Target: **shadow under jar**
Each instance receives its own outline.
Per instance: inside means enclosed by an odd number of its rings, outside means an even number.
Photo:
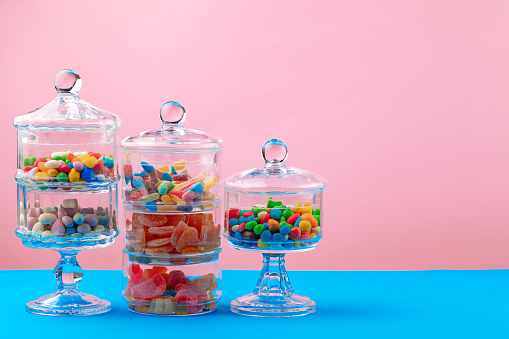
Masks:
[[[18,213],[16,233],[26,247],[56,250],[62,255],[54,271],[58,288],[56,292],[27,303],[26,307],[28,312],[47,315],[87,315],[103,313],[111,310],[110,302],[79,292],[79,282],[84,274],[75,257],[81,250],[105,247],[111,245],[118,234],[116,222],[118,170],[117,154],[119,119],[114,115],[91,105],[80,98],[78,92],[81,86],[81,78],[73,70],[63,70],[55,78],[56,98],[46,105],[32,112],[17,116],[13,121],[18,130],[18,163],[16,176],[18,197]]]
[[[294,294],[284,264],[285,253],[315,249],[322,237],[322,215],[321,211],[323,190],[326,186],[326,181],[315,174],[296,168],[287,168],[285,162],[288,152],[285,144],[279,140],[273,139],[263,145],[262,153],[265,163],[264,167],[252,169],[230,177],[224,182],[225,200],[225,223],[224,234],[231,248],[244,251],[259,252],[263,253],[263,267],[253,293],[235,299],[231,304],[231,310],[236,313],[255,316],[293,316],[304,315],[314,312],[316,305],[310,298]]]
[[[161,108],[160,117],[163,124],[162,129],[145,131],[136,136],[126,138],[122,141],[123,179],[122,195],[125,208],[125,251],[124,272],[129,272],[133,266],[137,271],[137,265],[155,265],[163,273],[171,274],[172,270],[183,271],[189,279],[179,287],[186,288],[192,286],[194,280],[211,273],[216,277],[221,276],[218,257],[221,250],[221,223],[219,189],[221,140],[199,131],[184,128],[183,124],[186,114],[184,107],[176,102],[167,102]],[[154,299],[164,303],[174,302],[171,295],[161,293],[163,281],[157,276],[158,281],[147,283],[142,279],[130,279],[130,283],[124,286],[124,297],[131,311],[152,314],[184,315],[201,313],[214,309],[190,305],[186,313],[180,305],[175,304],[176,309],[171,311],[151,311],[150,301]],[[189,289],[188,293],[193,299],[199,291],[195,289]],[[209,303],[216,303],[219,295],[216,290],[214,299],[207,299]],[[212,270],[206,267],[212,262],[217,262]],[[195,272],[187,276],[188,269]],[[168,284],[168,279],[163,276]]]

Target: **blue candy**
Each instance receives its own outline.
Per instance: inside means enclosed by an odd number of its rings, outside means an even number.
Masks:
[[[67,165],[72,169],[73,169],[73,163],[71,162],[70,161]]]
[[[256,220],[255,216],[250,216],[248,217],[246,222],[255,221],[256,221]]]
[[[265,230],[269,229],[268,228],[268,223],[264,223],[263,225]]]
[[[230,235],[230,237],[234,238],[235,236],[235,232],[231,232]]]
[[[191,212],[193,208],[193,206],[189,205],[177,205],[177,210],[185,212]]]
[[[145,188],[145,186],[143,182],[141,180],[137,179],[133,179],[133,186],[137,188],[141,188],[141,187]]]
[[[288,241],[284,241],[283,246],[284,248],[289,249],[293,248],[294,246],[294,242],[291,240],[286,240]]]
[[[279,220],[281,218],[282,214],[282,212],[280,210],[276,209],[272,209],[270,215],[271,218],[275,220]]]
[[[140,176],[143,178],[148,178],[149,176],[149,174],[144,170],[143,169],[140,173]]]
[[[163,172],[163,173],[160,179],[166,181],[172,181],[172,178],[169,172]]]
[[[171,175],[177,175],[178,174],[176,170],[175,170],[173,166],[171,168]]]
[[[239,224],[239,220],[235,218],[233,218],[229,220],[229,226],[234,226]]]
[[[199,182],[197,183],[190,188],[190,191],[192,191],[196,193],[197,194],[201,193],[204,189],[203,184],[202,186],[201,182]]]
[[[299,225],[302,219],[301,218],[300,216],[295,222],[294,225],[294,227],[299,227]]]
[[[83,180],[88,182],[91,181],[95,174],[93,169],[85,166],[83,170],[81,171],[80,175]]]
[[[77,233],[77,228],[75,227],[66,227],[65,232],[65,234],[70,234]]]
[[[279,233],[275,233],[274,235],[273,233],[272,240],[278,242],[284,241],[283,240],[283,235]]]
[[[155,170],[154,167],[154,166],[148,164],[147,162],[143,161],[142,160],[141,165],[144,171],[148,172],[146,173],[151,173]]]
[[[237,231],[236,233],[235,231],[234,237],[239,240],[243,240],[243,236],[241,232]]]
[[[148,201],[150,202],[146,202],[146,209],[153,212],[157,212],[157,206],[155,205],[155,201]]]
[[[262,241],[263,242],[267,242],[272,240],[272,233],[270,231],[266,230],[265,230],[261,233],[260,238]]]
[[[290,233],[291,229],[288,225],[282,225],[284,226],[280,227],[279,231],[281,235],[288,235]]]
[[[239,224],[246,223],[247,223],[247,218],[243,217],[241,217],[239,219],[238,218]]]
[[[102,157],[104,160],[104,166],[110,169],[114,167],[114,162],[112,158],[108,158]]]

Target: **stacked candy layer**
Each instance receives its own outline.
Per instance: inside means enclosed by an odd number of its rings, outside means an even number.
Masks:
[[[64,237],[73,236],[77,237],[95,235],[104,232],[109,232],[110,220],[107,207],[87,208],[80,208],[77,199],[66,199],[57,207],[51,207],[41,208],[39,201],[35,201],[35,207],[28,208],[28,216],[25,226],[24,217],[25,210],[21,209],[20,220],[20,229],[24,230],[26,235],[39,236],[44,238],[53,236]]]
[[[154,266],[143,270],[138,264],[129,263],[128,282],[124,294],[124,298],[130,302],[129,307],[135,311],[139,312],[166,315],[173,314],[180,315],[193,314],[201,312],[211,311],[216,307],[218,298],[214,293],[219,286],[214,273],[208,273],[199,277],[194,278],[186,276],[182,270],[173,270],[169,272],[166,267]]]
[[[50,157],[28,157],[24,158],[24,162],[23,175],[24,179],[46,182],[74,183],[79,182],[97,182],[106,181],[108,177],[114,177],[114,163],[112,154],[108,157],[99,153],[89,152],[67,152],[53,152]]]
[[[230,241],[237,245],[250,248],[252,247],[264,249],[290,249],[315,244],[321,238],[320,219],[320,208],[313,209],[310,202],[306,202],[303,207],[299,202],[296,206],[286,206],[281,202],[277,202],[270,199],[266,205],[256,205],[250,210],[229,209],[227,213],[227,233],[230,238]]]
[[[209,191],[219,180],[214,176],[206,177],[203,172],[199,175],[195,177],[191,177],[186,170],[184,161],[179,161],[170,166],[161,166],[157,168],[145,162],[141,162],[142,171],[138,173],[133,173],[132,164],[129,163],[124,165],[125,178],[127,187],[125,191],[125,196],[127,200],[143,203],[149,211],[178,211],[189,212],[193,210],[193,204],[200,204],[200,209],[213,209],[213,204],[201,205],[203,202],[216,200],[215,195]]]
[[[220,247],[220,225],[214,225],[212,213],[176,214],[141,214],[133,213],[132,220],[126,219],[126,250],[137,253],[145,253],[149,255],[163,255],[173,253],[181,253],[210,252]]]

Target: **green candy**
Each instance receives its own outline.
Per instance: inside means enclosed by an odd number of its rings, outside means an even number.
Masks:
[[[51,158],[54,160],[63,160],[61,156],[55,156]]]
[[[320,208],[316,208],[312,214],[315,215],[320,215]]]
[[[256,225],[257,225],[259,224],[255,221],[251,221],[245,224],[245,229],[250,230],[256,227]],[[263,224],[262,227],[263,229]]]
[[[267,204],[268,209],[269,208],[272,208],[281,206],[282,208],[283,204],[282,202],[273,201],[272,198],[269,198],[269,200]]]
[[[255,220],[256,223],[260,223],[261,219],[262,218],[256,217]]]
[[[281,229],[282,226],[289,225],[290,227],[290,228],[294,226],[292,225],[290,225],[285,221],[281,221],[283,222],[280,222],[279,226]]]
[[[62,172],[61,172],[57,174],[56,179],[59,182],[68,182],[68,177],[66,173]]]
[[[286,222],[286,218],[283,216],[281,216],[279,222],[281,223],[282,222]]]
[[[286,219],[288,219],[291,215],[296,214],[290,210],[286,209],[288,210],[285,210],[283,213],[283,217]]]
[[[71,162],[69,160],[65,160],[65,162],[67,165]]]
[[[252,210],[255,216],[259,214],[261,212],[265,211],[265,209],[259,208],[253,208],[253,210]]]
[[[177,186],[172,182],[169,182],[167,183],[168,187],[168,191],[170,191],[175,187]]]
[[[36,160],[36,157],[28,157],[24,158],[24,166],[33,166]]]
[[[311,215],[318,221],[318,225],[320,225],[320,215]]]
[[[258,224],[254,227],[253,231],[256,235],[260,235],[264,230],[264,228],[263,224]]]

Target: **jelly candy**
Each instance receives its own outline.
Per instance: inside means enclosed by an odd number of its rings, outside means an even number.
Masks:
[[[146,242],[146,246],[149,247],[156,247],[165,245],[170,243],[171,238],[167,237],[168,238],[160,238],[149,241]]]
[[[177,252],[181,252],[185,247],[190,247],[195,245],[199,242],[198,233],[197,229],[192,227],[187,227],[180,237],[177,244],[176,248]]]
[[[183,271],[179,270],[172,270],[169,274],[167,280],[168,278],[168,285],[174,287],[178,285],[176,284],[180,284],[184,283],[185,279],[185,275]]]
[[[145,253],[150,254],[160,254],[167,253],[171,252],[174,248],[171,244],[165,244],[165,245],[154,247],[145,247]]]
[[[185,222],[186,218],[186,216],[181,214],[173,214],[171,215],[167,215],[167,224],[170,226],[175,226],[179,225],[180,222]]]
[[[126,248],[130,251],[131,251],[139,253],[143,252],[145,248],[145,231],[142,229],[135,229],[130,231],[126,231]]]
[[[171,236],[173,232],[176,227],[174,226],[161,226],[157,227],[152,227],[148,228],[148,232],[153,235],[157,236],[166,237],[171,237]]]
[[[144,225],[149,227],[156,226],[160,226],[164,225],[167,221],[167,217],[165,215],[149,214],[140,214],[138,217],[138,221]]]
[[[198,231],[199,233],[201,230],[201,226],[202,228],[204,216],[201,214],[193,214],[189,216],[188,226],[196,228]]]
[[[149,301],[162,295],[166,289],[166,282],[164,278],[160,274],[156,274],[151,278],[141,283],[136,285],[131,288],[131,294],[134,299],[139,302],[144,302]]]
[[[180,221],[178,225],[174,230],[171,237],[171,243],[173,247],[177,247],[177,243],[180,237],[183,233],[188,227],[188,225],[181,221]]]
[[[213,226],[203,225],[201,229],[200,238],[201,242],[205,244],[212,245],[216,242],[216,240],[219,236],[220,231],[219,227]]]

